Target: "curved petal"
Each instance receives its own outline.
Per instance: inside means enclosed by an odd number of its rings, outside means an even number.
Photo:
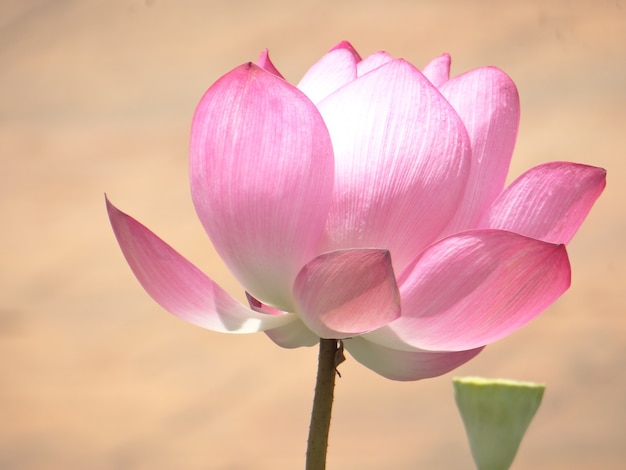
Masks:
[[[273,342],[282,347],[291,349],[293,348],[313,346],[319,342],[319,337],[306,327],[302,321],[295,315],[291,315],[292,321],[282,326],[265,331],[266,334]],[[275,315],[284,315],[286,313],[265,305],[246,292],[246,294],[250,307],[257,312]]]
[[[284,348],[292,349],[302,347],[310,347],[315,345],[319,342],[320,338],[309,329],[306,326],[297,316],[293,321],[286,325],[268,330],[263,332],[276,344]]]
[[[118,242],[127,261],[135,275],[148,294],[168,312],[188,322],[218,332],[249,333],[283,326],[294,319],[295,314],[268,315],[250,310],[239,303],[214,282],[183,257],[144,226],[112,205],[107,199],[107,208],[110,220]]]
[[[403,60],[394,60],[366,74],[334,93],[318,105],[330,132],[335,152],[335,185],[332,205],[327,224],[327,238],[322,252],[343,248],[376,247],[391,250],[395,271],[400,272],[422,249],[436,239],[455,212],[464,189],[469,170],[470,144],[464,125],[456,113],[429,81],[415,68]]]
[[[445,53],[434,59],[423,68],[422,72],[427,79],[436,87],[439,88],[449,80],[450,73],[451,59],[450,54]]]
[[[394,57],[383,51],[381,51],[370,55],[361,61],[357,63],[357,76],[361,76],[392,61]]]
[[[601,168],[567,162],[551,162],[534,167],[516,179],[493,204],[485,215],[480,226],[511,231],[553,243],[568,243],[577,231],[606,185],[606,171]]]
[[[565,246],[551,244],[510,232],[494,230],[476,230],[455,235],[441,241],[430,247],[406,269],[398,279],[402,300],[402,317],[388,325],[367,335],[367,339],[393,348],[410,350],[416,348],[431,350],[459,351],[473,349],[493,342],[513,332],[537,316],[566,291],[570,284],[570,267]]]
[[[257,61],[257,65],[267,71],[275,75],[280,78],[285,79],[282,75],[276,68],[270,59],[269,55],[269,51],[266,49],[261,52],[261,53]]]
[[[309,69],[298,84],[297,88],[304,92],[314,103],[317,103],[332,93],[346,84],[357,78],[356,66],[361,59],[355,49],[347,41],[343,41],[334,47]]]
[[[449,80],[439,89],[461,117],[469,134],[472,147],[472,163],[467,186],[456,216],[445,232],[449,234],[475,227],[480,217],[501,192],[504,186],[515,144],[519,125],[520,113],[519,97],[515,84],[505,73],[495,67],[484,67],[466,73]]]
[[[478,348],[466,351],[443,352],[429,351],[407,351],[397,350],[373,343],[361,337],[357,337],[344,340],[345,347],[356,360],[373,371],[388,379],[402,381],[412,381],[439,376],[456,368],[475,357],[483,348]]]
[[[334,168],[332,146],[325,124],[315,106],[298,90],[283,80],[253,64],[246,64],[237,68],[220,79],[206,92],[195,113],[192,128],[190,155],[190,170],[192,197],[199,217],[219,254],[246,289],[264,302],[291,312],[291,288],[298,270],[318,252],[318,246],[330,203]]]
[[[400,298],[391,263],[389,252],[385,250],[341,250],[322,254],[303,267],[296,279],[294,286],[294,296],[296,300],[296,311],[306,326],[321,338],[340,339],[361,334],[373,330],[394,320],[400,316]]]

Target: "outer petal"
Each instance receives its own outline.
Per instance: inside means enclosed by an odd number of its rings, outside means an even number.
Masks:
[[[403,351],[390,348],[373,343],[361,337],[357,337],[344,340],[345,347],[356,360],[373,371],[389,379],[403,381],[409,381],[435,377],[446,373],[458,367],[476,356],[484,348],[478,348],[466,351],[443,352],[427,351]]]
[[[568,243],[577,231],[606,185],[606,171],[601,168],[566,162],[551,162],[534,167],[516,179],[493,204],[482,220],[481,226],[513,231],[528,236],[554,243]]]
[[[190,168],[192,196],[198,215],[218,252],[246,289],[264,302],[291,312],[291,286],[299,269],[316,254],[330,203],[334,168],[331,142],[325,125],[315,106],[299,91],[283,80],[252,64],[244,64],[221,78],[205,94],[196,111],[192,126]]]
[[[455,218],[445,233],[451,233],[475,227],[481,215],[501,192],[504,186],[515,144],[519,125],[520,114],[519,97],[515,84],[505,73],[495,67],[483,67],[453,78],[442,85],[440,90],[460,115],[469,134],[472,146],[472,159],[471,170],[465,193]]]
[[[268,315],[250,310],[239,303],[193,265],[139,222],[117,209],[107,199],[107,209],[112,226],[122,251],[135,275],[148,294],[165,309],[174,315],[190,323],[218,332],[247,333],[280,327],[293,320],[294,314]]]
[[[294,284],[294,295],[296,299],[296,311],[308,328],[322,338],[333,338],[340,339],[361,334],[384,325],[400,316],[400,298],[388,251],[371,249],[361,250],[341,250],[322,254],[307,264],[299,273]]]
[[[298,84],[297,87],[301,90],[316,104],[331,93],[357,78],[357,64],[361,59],[357,52],[348,42],[345,41],[340,43],[323,56],[319,61],[310,68]]]
[[[435,87],[439,88],[449,80],[450,73],[451,59],[449,54],[445,53],[433,60],[423,68],[422,72],[431,82]]]
[[[494,230],[479,230],[459,234],[445,239],[430,247],[407,268],[398,279],[402,298],[402,317],[389,325],[367,335],[368,340],[399,349],[416,348],[443,351],[457,351],[473,349],[493,342],[513,332],[534,318],[558,298],[570,286],[570,268],[565,246],[551,244],[510,232]]]
[[[469,168],[470,146],[465,127],[456,113],[426,78],[412,66],[403,60],[395,60],[364,75],[336,92],[318,105],[330,131],[335,152],[336,168],[333,202],[327,225],[326,250],[360,247],[379,247],[391,250],[395,271],[400,272],[402,268],[439,235],[455,212],[464,189]]]
[[[283,326],[265,331],[267,335],[273,342],[282,347],[287,348],[294,348],[306,346],[313,346],[319,342],[319,337],[306,327],[302,321],[295,315],[291,315],[293,321]],[[284,315],[286,313],[265,305],[253,297],[248,293],[246,293],[249,304],[252,309],[258,312],[274,315]]]

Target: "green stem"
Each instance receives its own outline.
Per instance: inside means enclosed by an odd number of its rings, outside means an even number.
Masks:
[[[335,381],[336,375],[336,368],[342,357],[338,341],[333,339],[321,339],[320,344],[317,377],[310,425],[306,458],[306,470],[324,470],[326,466],[326,459]]]

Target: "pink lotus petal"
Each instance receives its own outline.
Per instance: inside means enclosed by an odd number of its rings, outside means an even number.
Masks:
[[[366,74],[334,93],[318,105],[330,131],[335,153],[336,168],[333,201],[327,225],[327,238],[324,250],[365,247],[379,247],[391,250],[394,267],[397,273],[426,246],[436,239],[455,212],[463,192],[469,170],[470,144],[464,125],[456,113],[426,78],[412,66],[403,60],[395,60]]]
[[[264,304],[257,299],[253,297],[250,293],[246,292],[246,297],[248,301],[250,308],[257,312],[266,314],[271,315],[283,315],[288,313],[270,306]]]
[[[332,93],[346,84],[357,78],[356,65],[360,58],[358,54],[350,44],[344,41],[333,48],[326,54],[315,64],[310,68],[298,84],[297,88],[301,90],[315,103],[317,103]]]
[[[606,171],[601,168],[567,162],[551,162],[534,167],[516,179],[493,204],[482,220],[481,226],[512,231],[553,243],[568,243],[579,228],[606,185]]]
[[[197,213],[219,254],[246,289],[264,302],[285,310],[292,310],[291,288],[298,270],[318,252],[318,246],[330,203],[334,168],[332,145],[325,124],[315,106],[298,90],[283,80],[252,64],[246,64],[237,68],[217,81],[202,98],[193,120],[190,154],[191,190]]]
[[[353,56],[354,57],[356,62],[360,62],[361,58],[359,54],[349,41],[345,40],[341,41],[331,48],[329,52],[337,50],[342,49],[349,51]]]
[[[402,297],[402,317],[389,325],[367,335],[368,340],[398,349],[406,349],[405,344],[415,348],[443,351],[457,351],[473,349],[493,342],[513,332],[537,316],[566,291],[570,284],[570,268],[565,246],[551,244],[510,232],[494,230],[477,230],[454,235],[431,246],[397,278]]]
[[[267,71],[275,75],[280,78],[285,79],[282,75],[276,68],[269,58],[269,51],[266,49],[262,51],[257,61],[257,65]]]
[[[313,346],[319,342],[319,337],[306,327],[302,321],[296,316],[292,314],[292,321],[284,326],[265,331],[266,335],[276,344],[284,348],[293,348]],[[263,304],[248,293],[246,294],[249,304],[252,309],[258,312],[274,315],[283,315],[287,313]]]
[[[115,208],[107,199],[107,209],[112,226],[123,253],[133,272],[148,294],[167,311],[188,322],[217,332],[248,333],[283,326],[295,318],[295,314],[269,315],[255,312],[243,306],[183,257],[144,226],[131,217]]]
[[[344,340],[344,345],[351,355],[359,362],[380,375],[389,379],[401,381],[411,381],[440,376],[458,367],[476,356],[483,348],[478,348],[466,351],[443,352],[427,351],[407,351],[397,350],[373,343],[361,337],[357,337]]]
[[[449,54],[445,53],[433,60],[423,68],[422,72],[434,86],[438,88],[448,81],[450,74],[451,58]]]
[[[393,57],[387,53],[383,51],[372,54],[361,61],[357,63],[357,76],[361,76],[392,61]]]
[[[448,227],[446,233],[452,233],[474,227],[483,213],[501,192],[504,186],[513,152],[519,125],[520,114],[519,97],[515,84],[505,73],[495,67],[485,67],[471,71],[447,81],[440,89],[443,94],[461,117],[469,134],[472,146],[472,164],[466,191],[455,218]]]
[[[296,300],[296,311],[308,328],[322,338],[334,338],[339,339],[357,335],[380,327],[399,317],[400,313],[400,300],[388,250],[363,249],[361,250],[341,250],[322,254],[303,267],[296,279],[294,286],[294,293]]]

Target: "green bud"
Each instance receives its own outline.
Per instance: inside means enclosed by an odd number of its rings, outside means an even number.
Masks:
[[[499,379],[492,380],[474,377],[453,378],[456,403],[462,417],[475,464],[479,470],[507,470],[513,462],[523,436],[528,426],[539,406],[545,389],[545,385],[536,383]]]

